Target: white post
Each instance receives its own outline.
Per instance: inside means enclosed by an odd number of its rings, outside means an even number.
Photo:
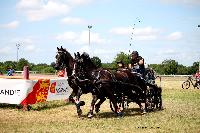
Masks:
[[[20,45],[21,44],[16,44],[17,50],[17,63],[18,61],[18,52]]]
[[[89,46],[90,44],[90,29],[93,27],[90,25],[88,25],[89,33]]]

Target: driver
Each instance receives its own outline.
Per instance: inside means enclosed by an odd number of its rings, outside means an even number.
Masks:
[[[141,74],[142,77],[146,76],[144,75],[145,71],[144,60],[141,56],[140,57],[137,51],[133,51],[131,54],[131,63],[129,64],[129,68],[133,70],[133,71],[137,71],[136,72]]]

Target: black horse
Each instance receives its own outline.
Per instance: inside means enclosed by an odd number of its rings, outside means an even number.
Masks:
[[[96,112],[98,112],[101,104],[102,103],[106,100],[106,97],[110,99],[112,102],[114,106],[116,115],[121,117],[122,113],[118,107],[113,93],[111,84],[109,82],[107,83],[100,83],[100,82],[95,85],[94,86],[94,82],[98,79],[86,78],[92,73],[82,73],[82,70],[78,69],[81,62],[77,57],[80,57],[80,54],[75,55],[76,59],[74,60],[72,56],[71,56],[69,52],[61,46],[61,48],[56,47],[58,51],[56,57],[56,61],[55,68],[58,70],[63,69],[67,69],[68,81],[70,86],[73,90],[73,92],[71,97],[72,101],[74,101],[77,108],[77,112],[79,116],[82,114],[81,106],[84,105],[84,101],[80,101],[80,95],[88,93],[92,93],[92,99],[90,111],[88,113],[88,117],[92,117],[93,115],[94,105],[96,109]],[[112,75],[109,71],[105,70],[98,69],[93,65],[94,66],[89,66],[90,69],[91,67],[93,71],[92,75],[96,75],[101,81],[108,81],[113,80],[113,76]],[[72,96],[76,96],[76,100],[72,99]],[[100,101],[95,105],[95,104],[98,99],[100,99]]]
[[[135,102],[139,105],[142,112],[143,113],[147,112],[146,111],[146,93],[147,87],[143,80],[139,77],[138,76],[133,74],[130,70],[126,69],[114,72],[112,72],[108,70],[100,68],[97,68],[91,60],[88,54],[84,52],[81,56],[78,52],[76,56],[75,54],[76,65],[75,69],[78,77],[80,77],[83,79],[87,79],[92,82],[93,86],[97,87],[97,91],[100,95],[97,96],[102,96],[102,98],[100,98],[100,102],[95,105],[96,109],[100,108],[100,106],[106,99],[104,98],[108,96],[106,94],[105,96],[105,91],[102,91],[102,86],[106,86],[108,91],[108,87],[112,88],[110,89],[114,95],[115,100],[119,103],[123,102],[123,98],[125,97],[129,99],[133,102]],[[111,108],[115,113],[115,107],[113,110],[112,101],[111,103]],[[140,103],[145,103],[145,108],[143,108],[142,104]],[[90,110],[91,114],[93,113],[93,110]],[[93,99],[95,104],[96,101]],[[94,109],[94,107],[91,108]]]
[[[115,76],[112,72],[106,69],[98,68],[92,61],[87,53],[83,53],[81,56],[78,51],[76,55],[75,53],[75,62],[76,60],[75,66],[74,68],[76,77],[80,80],[78,81],[87,81],[85,82],[86,90],[88,90],[92,93],[93,97],[90,110],[88,114],[88,117],[92,117],[93,115],[94,105],[96,113],[100,111],[100,106],[106,99],[106,98],[110,99],[111,102],[114,108],[113,111],[118,115],[116,116],[120,116],[123,114],[122,113],[119,107],[118,107],[116,99],[114,95],[115,93],[115,86],[112,84],[116,81]],[[96,104],[94,103],[96,103],[98,99],[100,99],[98,103]]]

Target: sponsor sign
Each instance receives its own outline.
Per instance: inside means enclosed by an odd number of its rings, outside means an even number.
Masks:
[[[44,79],[34,80],[14,79],[0,79],[0,103],[19,104],[34,104],[40,102],[50,101],[55,100],[59,100],[66,99],[71,95],[72,91],[71,87],[68,84],[68,82],[66,78],[60,78],[58,79]]]

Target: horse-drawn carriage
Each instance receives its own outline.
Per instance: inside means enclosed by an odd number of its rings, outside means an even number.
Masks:
[[[68,81],[73,90],[73,94],[76,98],[74,101],[77,108],[78,115],[82,115],[81,107],[85,103],[80,101],[80,96],[85,93],[92,93],[93,98],[91,104],[90,110],[88,113],[88,117],[92,117],[94,108],[96,112],[99,112],[100,106],[107,98],[110,100],[110,104],[111,110],[117,114],[118,116],[122,116],[122,111],[127,108],[130,102],[136,102],[139,106],[142,113],[145,113],[146,111],[150,111],[154,109],[161,109],[162,105],[161,88],[156,85],[157,84],[152,84],[147,82],[136,73],[132,73],[129,69],[124,69],[118,70],[114,72],[106,69],[101,68],[97,68],[90,58],[88,54],[84,53],[81,56],[80,53],[75,54],[75,59],[70,55],[68,51],[62,48],[57,48],[58,52],[56,56],[56,64],[55,69],[62,69],[66,68],[68,76]],[[96,105],[97,99],[99,101]],[[144,108],[142,104],[145,104]]]

